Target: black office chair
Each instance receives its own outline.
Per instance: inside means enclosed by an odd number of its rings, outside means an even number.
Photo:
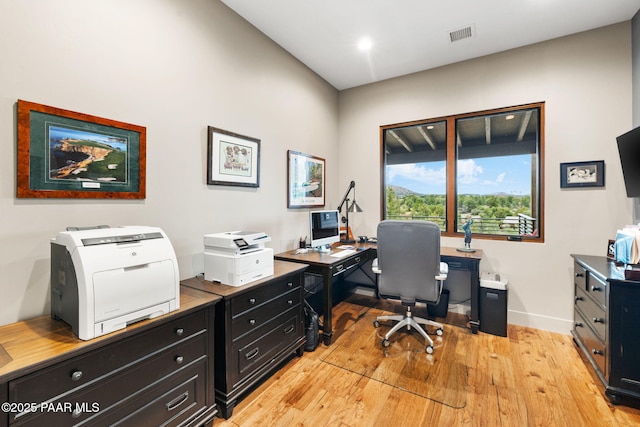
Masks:
[[[377,230],[378,242],[377,249],[378,258],[373,262],[373,271],[378,275],[378,294],[380,298],[400,300],[407,309],[406,315],[379,316],[374,322],[375,327],[380,326],[380,321],[391,320],[399,322],[383,337],[382,345],[388,348],[390,336],[404,326],[409,330],[413,327],[426,339],[426,353],[433,353],[433,340],[420,325],[429,325],[437,328],[436,333],[441,337],[444,325],[433,321],[413,316],[411,310],[417,302],[437,304],[448,272],[448,265],[440,261],[440,227],[431,221],[404,221],[386,220],[379,223]]]

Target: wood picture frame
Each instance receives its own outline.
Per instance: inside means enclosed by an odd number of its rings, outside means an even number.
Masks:
[[[22,100],[18,100],[17,177],[17,198],[93,198],[116,199],[144,199],[146,195],[146,128],[144,127]]]
[[[288,150],[287,155],[287,208],[300,208],[321,207],[325,206],[325,173],[326,175],[325,159],[295,151]]]
[[[605,183],[605,165],[603,160],[598,161],[560,163],[560,184],[561,188],[590,187],[603,187]]]
[[[615,260],[615,239],[610,239],[608,240],[607,253],[607,258],[611,260]]]
[[[214,127],[208,126],[207,172],[207,185],[218,185],[252,187],[260,187],[260,139],[238,134]]]

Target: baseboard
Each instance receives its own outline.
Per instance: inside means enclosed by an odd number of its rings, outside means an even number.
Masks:
[[[558,333],[566,335],[569,335],[573,327],[573,320],[562,319],[553,317],[538,315],[523,312],[508,310],[508,323]]]

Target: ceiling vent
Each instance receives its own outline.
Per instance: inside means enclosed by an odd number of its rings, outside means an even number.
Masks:
[[[474,31],[472,30],[472,26],[467,26],[465,27],[460,29],[454,30],[449,33],[450,40],[452,43],[458,41],[465,39],[471,38],[473,35]]]

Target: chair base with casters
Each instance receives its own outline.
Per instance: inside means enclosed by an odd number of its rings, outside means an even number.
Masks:
[[[392,329],[388,331],[382,341],[382,345],[389,348],[390,344],[389,338],[397,331],[406,326],[408,331],[414,328],[425,338],[426,345],[425,349],[427,353],[432,354],[434,350],[432,337],[420,326],[425,325],[433,326],[437,328],[436,333],[439,337],[443,335],[443,325],[437,322],[419,317],[414,317],[411,310],[411,306],[407,306],[407,311],[405,315],[388,315],[378,316],[373,323],[374,327],[378,328],[381,321],[388,321],[388,320],[397,322]]]

